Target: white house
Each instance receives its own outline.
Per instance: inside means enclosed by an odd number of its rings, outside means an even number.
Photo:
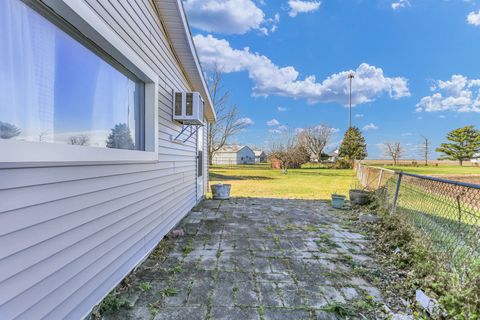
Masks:
[[[1,0],[0,8],[0,319],[81,319],[140,262],[145,258],[171,228],[176,225],[205,194],[207,182],[207,143],[204,124],[215,121],[215,113],[190,33],[181,0],[39,0],[33,1]]]
[[[216,165],[237,164],[255,164],[255,154],[252,149],[247,146],[241,145],[226,145],[213,154],[212,163]]]
[[[480,162],[480,153],[475,153],[477,154],[473,154],[475,155],[470,159],[471,163],[475,164],[479,164]]]
[[[333,151],[328,154],[328,161],[331,162],[336,162],[339,158],[339,150],[337,149]]]
[[[265,152],[263,150],[254,148],[252,149],[255,155],[255,163],[263,163],[267,162],[267,156]]]

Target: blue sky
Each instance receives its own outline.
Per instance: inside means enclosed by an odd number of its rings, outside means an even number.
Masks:
[[[352,70],[357,74],[353,84],[354,115],[353,123],[362,129],[367,139],[370,158],[382,158],[380,144],[387,141],[401,141],[406,148],[408,158],[416,157],[415,147],[423,135],[431,139],[435,148],[442,142],[447,132],[455,128],[471,124],[478,125],[480,108],[480,0],[329,0],[317,1],[283,0],[279,1],[231,0],[184,0],[185,5],[202,65],[207,72],[216,67],[224,71],[225,87],[231,91],[230,103],[238,105],[245,120],[252,123],[247,129],[236,137],[236,142],[261,146],[268,143],[277,132],[326,123],[339,131],[332,139],[331,149],[339,142],[348,124],[348,108],[344,107],[348,99],[347,73]]]

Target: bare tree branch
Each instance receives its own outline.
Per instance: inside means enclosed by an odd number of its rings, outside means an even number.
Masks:
[[[230,95],[229,91],[225,90],[223,86],[221,69],[216,68],[212,75],[209,87],[213,103],[215,107],[217,115],[217,119],[215,123],[208,124],[207,131],[207,136],[209,151],[208,156],[209,160],[209,164],[212,164],[213,155],[228,142],[230,138],[239,133],[243,129],[249,126],[249,123],[240,121],[238,106],[234,105],[228,107],[228,100]]]
[[[68,140],[68,143],[72,145],[78,145],[85,146],[89,144],[89,138],[87,135],[82,134],[78,135],[70,136]]]
[[[431,142],[427,137],[423,136],[422,137],[422,142],[418,145],[417,149],[419,154],[422,158],[423,159],[426,166],[428,165],[429,158],[431,153]]]
[[[270,159],[279,161],[282,172],[286,174],[290,166],[294,164],[300,164],[304,163],[308,161],[308,157],[306,155],[306,151],[303,146],[299,143],[299,139],[298,135],[295,135],[290,132],[287,132],[278,136],[276,140],[271,143],[268,153]]]
[[[393,159],[394,165],[397,165],[399,159],[403,156],[404,152],[404,149],[400,142],[388,142],[384,143],[384,155]]]
[[[319,161],[321,160],[321,156],[324,149],[327,144],[328,144],[333,133],[333,129],[327,125],[321,123],[321,125],[314,127],[305,128],[298,136],[299,142],[308,152],[309,154],[313,156]]]

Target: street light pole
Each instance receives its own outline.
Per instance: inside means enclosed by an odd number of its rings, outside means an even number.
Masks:
[[[352,72],[348,75],[350,87],[349,90],[349,128],[353,127],[352,126],[352,81],[355,76],[356,75]]]

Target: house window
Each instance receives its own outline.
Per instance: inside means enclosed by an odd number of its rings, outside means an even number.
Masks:
[[[0,138],[4,139],[116,149],[145,150],[145,83],[72,28],[49,12],[31,7],[19,0],[1,0],[0,5]]]

